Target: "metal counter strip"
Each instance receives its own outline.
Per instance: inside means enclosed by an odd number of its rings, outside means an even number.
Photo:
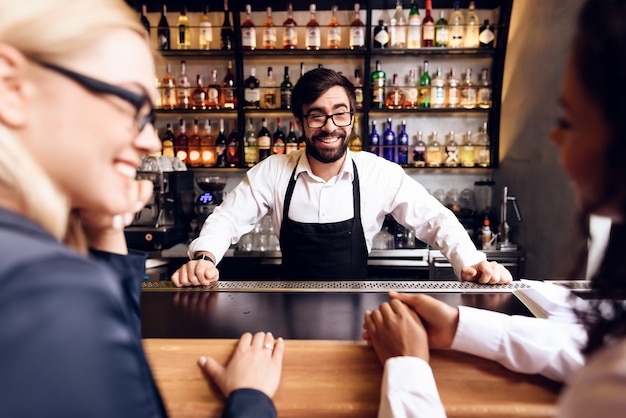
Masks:
[[[355,292],[359,293],[397,291],[407,292],[442,293],[448,292],[459,293],[473,292],[480,293],[509,293],[519,289],[530,288],[528,284],[516,281],[510,284],[494,285],[479,284],[472,282],[446,281],[219,281],[205,287],[194,287],[176,288],[171,281],[143,281],[142,286],[142,291],[207,291],[230,292],[320,292]]]

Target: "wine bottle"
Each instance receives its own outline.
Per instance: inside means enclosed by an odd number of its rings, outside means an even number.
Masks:
[[[210,50],[210,44],[213,39],[212,28],[212,24],[209,17],[208,12],[208,6],[205,6],[202,16],[200,18],[199,43],[199,49],[204,50]]]
[[[221,106],[221,87],[218,82],[217,75],[217,70],[213,69],[211,71],[211,79],[208,86],[207,91],[207,109],[219,109]]]
[[[248,127],[244,134],[244,162],[246,167],[251,167],[258,163],[259,159],[259,151],[257,141],[257,137],[255,133],[253,123],[253,119],[249,117]]]
[[[282,120],[279,116],[277,119],[277,125],[276,130],[272,137],[272,154],[285,154],[285,142],[286,138],[285,134],[282,129]]]
[[[177,49],[189,49],[191,46],[190,30],[189,25],[189,20],[187,16],[186,8],[183,7],[178,19],[178,26]]]
[[[227,144],[228,144],[224,129],[224,119],[219,119],[219,132],[218,136],[216,140],[216,156],[217,160],[216,167],[224,168],[228,166],[227,154],[226,153]]]
[[[233,29],[230,20],[230,15],[228,7],[228,0],[224,0],[224,18],[220,33],[221,41],[221,50],[233,50],[235,47],[235,38]]]
[[[267,13],[266,20],[264,24],[263,35],[263,49],[275,49],[277,41],[276,29],[272,19],[272,11],[271,7],[267,7],[266,12]]]
[[[162,155],[169,157],[175,157],[174,145],[175,143],[175,136],[173,132],[171,123],[166,123],[166,130],[163,136],[162,141]]]
[[[315,17],[316,9],[316,4],[310,4],[309,8],[310,14],[310,18],[306,26],[306,31],[307,35],[305,39],[305,48],[308,50],[319,50],[321,45],[321,36],[320,27]]]
[[[283,23],[283,30],[284,28],[283,37],[283,49],[293,49],[297,48],[298,41],[297,36],[297,32],[296,28],[297,24],[293,17],[293,10],[292,3],[290,2],[287,9],[287,18]]]
[[[175,150],[176,157],[184,164],[188,164],[188,137],[186,133],[186,125],[184,119],[181,118],[179,121],[179,132],[176,137],[174,146]]]
[[[147,8],[146,4],[142,4],[142,9],[141,16],[140,20],[142,24],[146,29],[148,36],[150,36],[151,30],[150,22],[149,21],[147,17]]]
[[[406,48],[406,21],[404,13],[402,4],[402,0],[397,0],[396,5],[395,12],[391,20],[390,31],[390,43],[392,48]]]
[[[241,141],[237,131],[237,125],[236,120],[233,122],[233,126],[230,133],[228,137],[227,154],[228,166],[232,168],[240,167],[240,157]]]
[[[201,151],[202,167],[211,167],[215,166],[216,162],[215,146],[214,139],[211,133],[211,123],[209,119],[206,119],[203,129],[202,128],[200,143]]]
[[[440,16],[435,25],[435,47],[447,47],[449,38],[448,26],[448,22],[445,18],[443,9],[440,12]]]
[[[251,5],[246,3],[246,16],[245,20],[241,24],[241,34],[242,50],[252,50],[256,49],[256,29],[254,24],[251,18]]]
[[[465,28],[465,20],[460,10],[460,5],[458,0],[456,0],[454,4],[454,9],[450,16],[449,21],[449,47],[454,48],[459,48],[464,46]]]
[[[329,23],[328,28],[327,45],[329,49],[337,49],[341,47],[341,27],[336,17],[337,9],[338,9],[335,4],[332,8],[332,12],[331,19]]]
[[[353,20],[350,25],[350,36],[349,45],[351,49],[361,49],[365,47],[365,25],[360,18],[360,6],[357,2],[354,5],[354,10],[355,16]]]
[[[295,131],[295,125],[294,121],[290,121],[289,124],[289,131],[286,138],[285,143],[285,153],[288,154],[292,152],[297,151],[298,147],[298,140]]]
[[[411,4],[411,8],[409,13],[408,24],[407,43],[407,47],[411,49],[419,49],[422,45],[422,34],[421,19],[417,2],[417,0],[412,0]]]
[[[188,158],[190,167],[199,167],[202,165],[201,144],[200,146],[201,138],[199,132],[198,118],[197,117],[194,121],[193,129],[192,133],[189,137],[188,142]]]
[[[293,86],[290,80],[289,73],[289,67],[285,65],[284,70],[284,77],[282,82],[280,86],[281,94],[280,92],[281,100],[281,109],[290,110],[291,108],[291,98],[292,90]]]
[[[432,10],[432,0],[426,0],[426,9],[425,16],[422,22],[422,27],[423,31],[422,36],[422,47],[433,47],[435,38],[435,23],[433,18],[431,14]]]
[[[250,74],[248,78],[244,82],[245,86],[244,93],[244,109],[260,109],[260,82],[256,76],[256,71],[253,66],[250,70]]]
[[[429,74],[429,62],[426,60],[423,65],[423,71],[422,75],[420,79],[419,96],[419,108],[431,108],[431,78]]]
[[[235,109],[237,106],[236,90],[235,77],[233,73],[233,65],[232,61],[228,61],[227,72],[222,82],[222,107],[225,109]]]
[[[267,127],[267,123],[266,118],[262,118],[262,126],[258,134],[259,162],[270,156],[271,152],[271,133]]]
[[[166,17],[167,9],[165,4],[163,4],[161,16],[158,24],[157,33],[159,48],[161,50],[170,50],[170,30],[168,22]]]
[[[474,1],[470,1],[467,16],[465,20],[466,26],[466,30],[464,44],[465,48],[475,48],[479,47],[479,41],[480,21],[476,12],[475,11],[475,6]]]

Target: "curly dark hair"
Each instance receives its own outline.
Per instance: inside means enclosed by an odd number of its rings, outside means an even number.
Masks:
[[[601,174],[600,198],[580,214],[580,227],[589,238],[588,222],[589,216],[595,209],[608,203],[617,207],[622,219],[626,219],[626,165],[623,160],[626,155],[626,85],[622,82],[626,76],[626,2],[622,0],[587,0],[579,13],[577,29],[573,45],[572,56],[578,77],[590,101],[601,110],[610,132],[610,136],[603,163],[597,166]],[[580,311],[579,315],[586,327],[589,339],[583,351],[587,356],[615,338],[626,336],[626,313],[624,301],[626,297],[626,225],[613,223],[607,249],[599,267],[591,279],[594,298],[585,311]],[[582,263],[577,263],[576,270],[580,267]],[[572,271],[574,278],[577,272]]]

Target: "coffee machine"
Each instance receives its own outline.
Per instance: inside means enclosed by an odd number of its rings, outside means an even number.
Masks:
[[[194,173],[190,171],[141,171],[137,173],[137,179],[146,179],[153,182],[154,190],[152,197],[142,210],[137,213],[132,224],[125,229],[127,244],[129,248],[145,251],[158,251],[188,240],[190,231],[193,212],[194,186]]]
[[[197,223],[194,231],[194,235],[198,235],[206,219],[223,201],[224,189],[226,185],[226,179],[220,176],[202,175],[196,175],[196,182],[201,192],[196,198],[195,209],[197,216]]]

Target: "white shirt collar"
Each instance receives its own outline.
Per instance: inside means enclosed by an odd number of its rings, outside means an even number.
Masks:
[[[354,178],[354,171],[352,161],[353,161],[351,151],[347,150],[346,153],[346,157],[342,166],[339,173],[330,180],[328,181],[335,181],[342,178],[347,175],[351,182]],[[296,178],[303,172],[307,173],[309,177],[322,181],[319,177],[313,174],[308,159],[306,155],[306,151],[301,151],[301,155],[298,161],[295,173]]]

